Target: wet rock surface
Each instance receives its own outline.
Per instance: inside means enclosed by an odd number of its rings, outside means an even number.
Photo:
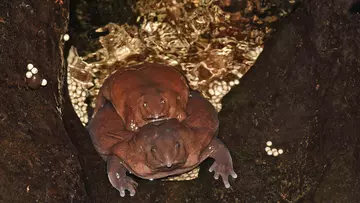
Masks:
[[[236,182],[235,191],[225,195],[228,200],[235,196],[243,200],[254,202],[276,201],[283,200],[293,202],[358,202],[360,187],[359,166],[359,149],[360,143],[359,132],[359,92],[360,60],[357,54],[360,47],[360,38],[358,33],[360,26],[360,16],[349,12],[352,5],[344,1],[334,1],[330,3],[325,1],[309,2],[305,1],[288,19],[282,22],[273,38],[265,44],[265,48],[254,66],[244,77],[238,87],[232,89],[223,100],[223,108],[220,114],[220,136],[234,154],[234,165],[240,175]],[[284,154],[277,157],[267,155],[264,149],[268,140],[273,141],[273,146],[284,149]],[[240,198],[237,194],[242,194]]]
[[[0,202],[8,203],[23,202],[63,202],[86,201],[86,193],[83,181],[81,177],[81,167],[77,158],[77,152],[71,143],[62,122],[61,113],[63,73],[65,69],[61,69],[62,60],[59,40],[61,35],[66,32],[68,11],[66,2],[61,5],[53,1],[32,2],[15,0],[11,1],[4,0],[0,2],[0,65],[1,69],[0,88],[0,156]],[[26,81],[25,75],[28,63],[33,63],[49,82],[45,87],[39,87],[35,90],[30,89]]]
[[[265,48],[255,65],[242,79],[239,86],[233,88],[223,100],[223,108],[219,116],[221,125],[219,135],[231,151],[238,178],[230,182],[232,189],[226,189],[220,180],[214,180],[208,169],[212,160],[205,161],[201,166],[200,177],[194,181],[176,182],[137,180],[139,184],[137,196],[122,198],[107,180],[104,163],[93,149],[90,138],[73,109],[67,94],[57,82],[64,80],[59,43],[60,35],[65,33],[67,11],[64,5],[43,1],[37,4],[24,4],[20,1],[5,1],[0,4],[0,62],[2,76],[0,80],[1,95],[0,100],[0,155],[0,202],[179,202],[358,202],[360,192],[360,173],[359,101],[360,60],[358,56],[360,48],[360,23],[359,8],[350,1],[337,0],[330,2],[324,1],[305,1],[285,20],[280,23],[274,36],[265,44]],[[40,68],[49,84],[36,90],[27,89],[25,82],[26,65],[30,62]],[[267,155],[265,149],[267,140],[273,141],[273,147],[284,149],[284,153],[276,157]]]

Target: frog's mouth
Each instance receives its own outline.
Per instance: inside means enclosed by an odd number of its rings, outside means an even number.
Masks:
[[[162,124],[167,120],[169,119],[165,116],[160,116],[162,117],[154,117],[148,118],[146,119],[147,123],[152,123],[154,125],[160,125]]]
[[[154,171],[161,172],[165,172],[172,171],[179,168],[185,164],[185,162],[177,162],[179,163],[175,163],[170,166],[172,167],[164,166],[160,166],[155,168]]]

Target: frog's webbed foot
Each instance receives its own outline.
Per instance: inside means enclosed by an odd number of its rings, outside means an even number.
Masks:
[[[228,180],[228,176],[231,175],[234,179],[237,178],[237,175],[233,169],[232,164],[230,164],[218,163],[216,160],[209,169],[209,172],[215,172],[214,174],[214,178],[217,180],[219,178],[219,174],[222,177],[223,181],[224,184],[226,188],[230,188],[230,185]]]
[[[125,196],[125,190],[127,190],[130,192],[130,196],[134,196],[136,192],[136,189],[138,185],[134,180],[126,175],[126,173],[127,169],[121,164],[121,160],[117,157],[116,156],[112,156],[108,158],[107,163],[108,178],[113,187],[117,189],[120,193],[120,196],[123,197]]]
[[[214,163],[212,165],[209,169],[210,173],[214,171],[214,178],[217,179],[219,178],[219,174],[221,176],[224,184],[226,188],[230,188],[230,186],[228,178],[229,175],[233,177],[234,179],[238,177],[233,168],[233,166],[232,159],[229,151],[220,140],[219,140],[215,138],[214,139],[210,145],[214,150],[209,156],[210,157],[215,159]]]
[[[115,188],[120,192],[120,196],[123,197],[125,196],[125,190],[127,190],[130,192],[130,196],[134,196],[136,192],[136,189],[138,185],[133,179],[125,175],[126,176],[123,176],[119,173],[108,173],[108,177],[110,182],[114,188]]]

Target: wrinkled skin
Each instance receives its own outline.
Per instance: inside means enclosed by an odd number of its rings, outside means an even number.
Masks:
[[[186,110],[188,116],[182,123],[175,119],[150,123],[145,125],[139,129],[139,132],[133,132],[127,131],[122,120],[116,113],[114,108],[110,103],[106,103],[99,111],[97,115],[90,121],[88,127],[94,146],[107,163],[108,176],[111,183],[120,193],[121,197],[125,195],[125,190],[129,191],[131,196],[135,195],[137,183],[125,174],[127,171],[139,177],[146,179],[155,179],[184,173],[193,169],[208,157],[216,159],[208,171],[214,171],[214,178],[218,180],[219,174],[222,178],[226,188],[229,188],[228,176],[237,177],[233,169],[232,159],[228,150],[222,142],[215,137],[219,123],[216,111],[212,105],[197,92],[192,91]]]
[[[189,90],[186,80],[180,72],[169,66],[152,63],[145,63],[138,65],[129,67],[124,70],[118,70],[107,78],[102,86],[96,99],[96,103],[93,115],[93,118],[106,101],[110,101],[114,106],[116,111],[124,121],[127,130],[132,131],[138,131],[138,128],[150,122],[172,118],[177,118],[180,122],[186,118],[185,108],[188,100]]]

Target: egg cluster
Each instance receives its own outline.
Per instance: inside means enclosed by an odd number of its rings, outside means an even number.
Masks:
[[[176,181],[191,180],[195,179],[199,176],[198,175],[200,168],[198,167],[194,169],[193,170],[186,173],[184,173],[178,176],[169,177],[165,179],[160,179],[163,181]]]
[[[88,106],[86,102],[87,96],[87,88],[71,79],[69,80],[68,81],[68,85],[69,95],[75,111],[79,117],[81,122],[84,123],[88,123],[88,117],[87,108]]]
[[[38,68],[34,67],[34,65],[30,63],[27,66],[27,70],[28,70],[25,74],[26,79],[28,86],[32,89],[36,89],[40,87],[40,86],[44,86],[43,87],[47,85],[47,80],[42,78],[39,72]]]
[[[283,154],[284,150],[283,152],[283,149],[281,149],[271,148],[272,144],[272,142],[271,141],[267,141],[266,143],[267,147],[266,145],[265,150],[266,152],[270,157],[271,155],[277,157],[279,155]]]
[[[95,87],[94,76],[90,70],[88,69],[93,67],[83,61],[81,57],[79,57],[75,48],[71,48],[67,59],[68,65],[67,80],[69,95],[75,111],[79,117],[81,122],[85,125],[88,121],[89,117],[87,100],[89,99],[90,93],[90,89]]]

